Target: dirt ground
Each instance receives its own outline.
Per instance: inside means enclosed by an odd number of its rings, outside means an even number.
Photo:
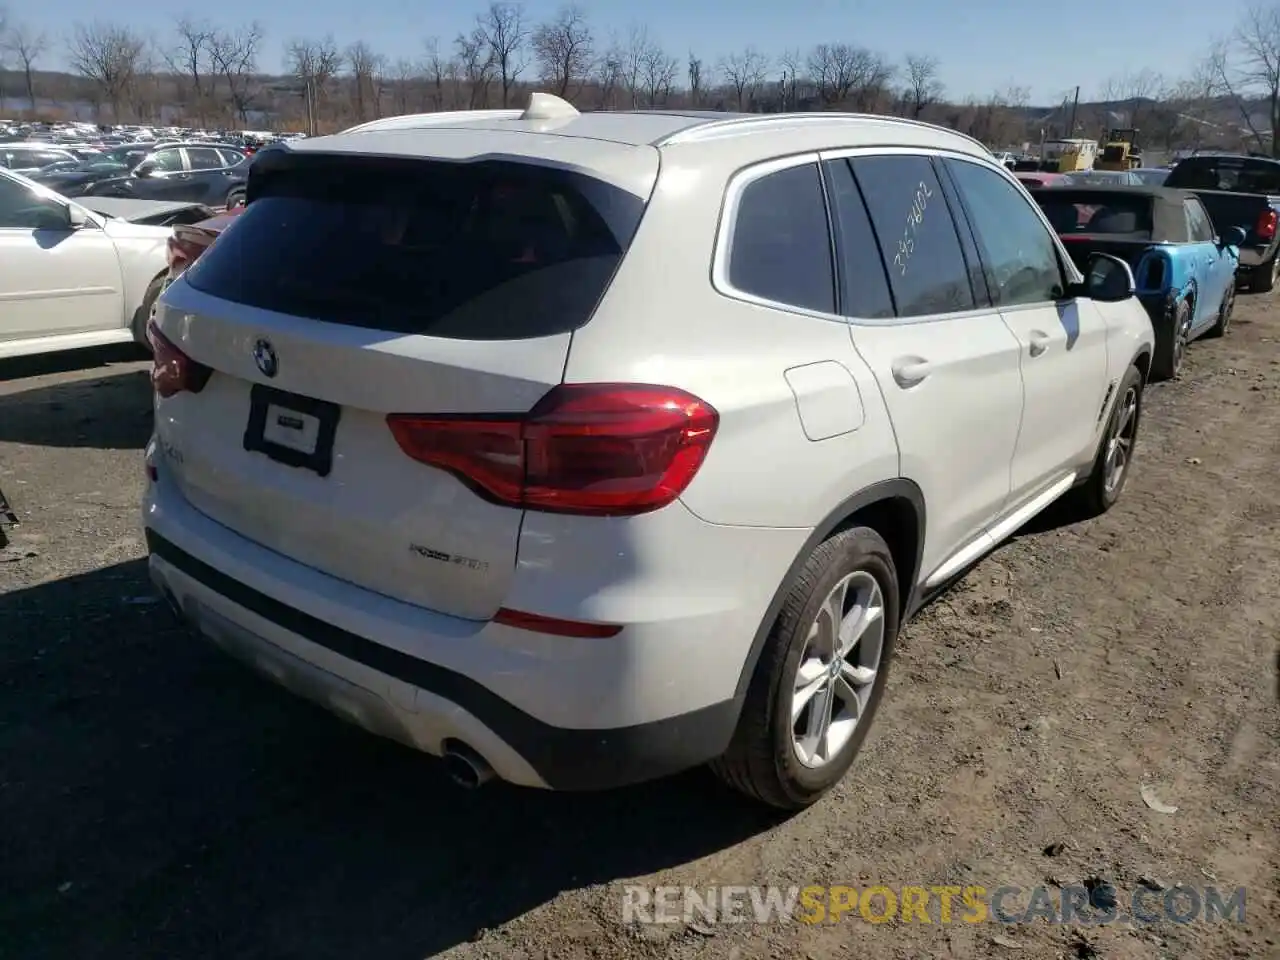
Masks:
[[[137,512],[150,407],[144,366],[124,354],[0,368],[0,483],[25,521],[0,561],[0,958],[388,958],[624,958],[1099,957],[1109,959],[1280,957],[1280,688],[1280,312],[1269,298],[1241,296],[1235,327],[1226,341],[1195,343],[1182,382],[1150,388],[1135,472],[1122,502],[1103,519],[1063,528],[1044,521],[987,559],[907,627],[878,725],[853,773],[834,796],[802,815],[780,820],[745,805],[702,772],[603,796],[549,795],[496,785],[472,794],[454,789],[434,762],[358,731],[267,684],[177,629],[148,591]],[[884,923],[624,926],[622,884],[663,885],[1065,885],[1096,877],[1126,896],[1139,886],[1247,887],[1246,922],[1106,926]],[[1157,813],[1140,796],[1144,784],[1177,812]]]

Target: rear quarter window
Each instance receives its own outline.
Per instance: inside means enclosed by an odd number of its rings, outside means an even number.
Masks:
[[[728,281],[734,289],[771,302],[830,314],[835,312],[835,286],[830,233],[818,164],[803,163],[753,179],[744,187],[738,202],[729,254]]]
[[[508,162],[462,164],[428,161],[362,160],[298,157],[251,178],[251,203],[185,277],[192,287],[226,300],[315,320],[400,333],[473,340],[523,339],[572,331],[588,322],[629,245],[644,208],[642,199],[583,175]]]

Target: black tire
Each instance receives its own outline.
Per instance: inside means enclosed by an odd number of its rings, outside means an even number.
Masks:
[[[131,330],[135,342],[150,353],[151,349],[147,334],[147,329],[154,306],[160,295],[163,291],[166,274],[160,274],[149,285],[142,301],[131,322]]]
[[[726,753],[711,764],[713,771],[731,787],[770,806],[787,810],[800,810],[816,802],[846,774],[865,738],[883,695],[900,620],[900,592],[897,573],[889,547],[877,532],[867,527],[854,527],[830,538],[816,548],[793,582],[756,665],[735,734]],[[791,690],[811,629],[825,600],[841,579],[854,572],[865,572],[875,579],[883,599],[884,635],[877,667],[867,700],[850,738],[835,756],[816,769],[804,766],[795,754],[791,713]]]
[[[1254,269],[1250,277],[1249,292],[1258,293],[1266,293],[1272,291],[1280,278],[1280,250],[1267,263],[1260,265]]]
[[[1156,330],[1155,356],[1152,363],[1151,374],[1153,380],[1172,380],[1178,377],[1182,368],[1187,345],[1187,335],[1190,324],[1192,305],[1189,299],[1183,299],[1177,306],[1174,317],[1167,330]]]
[[[1229,330],[1233,314],[1235,298],[1235,284],[1232,282],[1225,294],[1214,326],[1204,333],[1204,337],[1211,339],[1224,337]]]
[[[244,187],[237,187],[228,192],[224,202],[224,208],[230,209],[245,202],[246,194]]]
[[[1130,366],[1117,388],[1115,402],[1088,478],[1084,483],[1072,489],[1064,499],[1064,506],[1073,521],[1087,519],[1106,513],[1117,502],[1127,482],[1140,426],[1143,400],[1143,377],[1137,366]],[[1122,430],[1124,434],[1126,459],[1116,483],[1109,480],[1109,457],[1111,443]],[[1133,401],[1131,419],[1123,423],[1130,395]]]

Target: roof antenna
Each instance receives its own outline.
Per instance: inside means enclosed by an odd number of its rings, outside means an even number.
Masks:
[[[571,119],[580,116],[580,112],[570,103],[563,99],[552,94],[540,92],[534,92],[531,96],[529,104],[519,119],[529,121]]]

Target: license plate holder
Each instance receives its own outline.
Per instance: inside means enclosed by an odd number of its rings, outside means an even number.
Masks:
[[[332,470],[333,449],[341,408],[333,403],[287,392],[258,384],[251,387],[250,412],[243,439],[243,447],[246,451],[262,453],[270,459],[288,466],[309,470],[325,478]]]

